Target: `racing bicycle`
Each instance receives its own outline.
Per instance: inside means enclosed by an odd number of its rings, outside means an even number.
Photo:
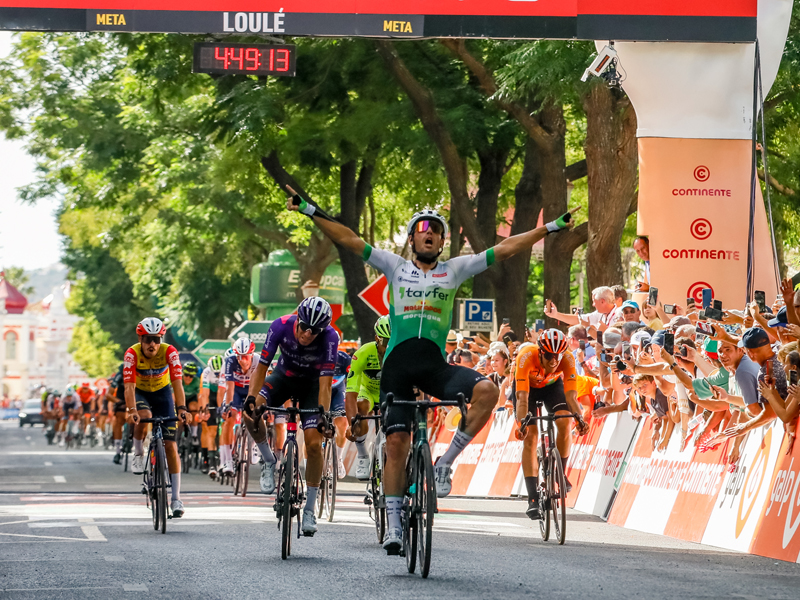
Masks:
[[[252,440],[243,423],[239,422],[236,426],[233,448],[234,474],[233,479],[234,495],[246,496],[249,476],[249,469],[251,464],[253,449],[253,445]]]
[[[327,519],[330,523],[333,519],[335,507],[338,472],[338,449],[334,439],[323,439],[323,470],[318,494],[316,502],[317,516],[321,518],[324,511],[327,515]]]
[[[376,427],[376,438],[372,448],[370,459],[370,471],[367,490],[367,494],[364,499],[364,503],[369,506],[369,513],[375,524],[378,544],[383,544],[386,526],[386,504],[383,486],[383,476],[382,478],[384,459],[385,435],[381,426],[381,414],[367,416],[357,415],[351,420],[351,430],[354,430],[359,421],[375,421]]]
[[[178,417],[162,418],[157,416],[149,419],[140,419],[140,423],[153,423],[153,430],[145,461],[145,470],[143,474],[143,481],[142,492],[146,497],[146,504],[152,510],[153,524],[156,531],[160,529],[162,534],[166,534],[166,527],[167,519],[172,518],[167,509],[168,496],[167,491],[171,486],[171,481],[168,470],[163,437],[163,430],[168,423],[178,422]]]
[[[570,418],[579,419],[578,415],[572,413],[564,415],[542,415],[542,402],[537,402],[535,406],[535,413],[529,412],[521,422],[519,430],[523,432],[532,424],[536,424],[539,429],[539,446],[537,450],[537,456],[541,473],[540,480],[539,506],[540,514],[540,529],[543,541],[548,541],[550,536],[550,523],[552,514],[554,532],[559,544],[565,544],[566,528],[566,507],[567,491],[566,480],[560,455],[556,445],[556,436],[554,423],[557,419]],[[547,423],[543,429],[541,422]]]
[[[463,394],[458,394],[457,400],[452,401],[394,400],[394,394],[390,393],[386,397],[387,413],[395,406],[407,406],[414,409],[415,417],[412,423],[412,443],[406,467],[407,488],[405,493],[401,518],[403,533],[403,542],[401,554],[405,556],[409,574],[415,572],[417,555],[420,563],[420,575],[426,579],[430,570],[434,516],[437,511],[437,499],[433,466],[427,432],[427,410],[448,406],[458,407],[461,412],[461,427],[466,421],[466,401]]]

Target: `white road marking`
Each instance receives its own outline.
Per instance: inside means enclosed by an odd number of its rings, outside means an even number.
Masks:
[[[149,590],[145,584],[124,584],[122,589],[126,592],[146,592]]]
[[[64,450],[59,451],[14,451],[6,453],[7,455],[16,456],[65,456]],[[81,450],[79,456],[97,455],[110,456],[115,455],[114,451],[95,451]]]
[[[49,461],[45,461],[44,464],[45,466],[49,467],[53,466],[53,463]]]
[[[21,592],[48,591],[52,591],[59,590],[57,591],[68,590],[86,590],[109,589],[119,589],[114,586],[99,586],[95,587],[79,587],[69,588],[65,587],[49,588],[9,588],[0,590],[4,592]]]
[[[44,536],[24,534],[6,533],[0,533],[0,536],[8,536],[29,538],[46,539],[62,540],[71,541],[85,541],[80,538],[71,538],[55,536]]]
[[[31,440],[31,436],[26,436],[25,439],[26,441],[30,441]]]
[[[88,541],[99,541],[106,542],[107,540],[96,525],[88,525],[86,526],[81,526],[81,529],[85,536]]]
[[[116,556],[108,555],[104,557],[105,560],[109,562],[124,562],[125,558],[122,556]]]
[[[65,476],[61,475],[57,475],[53,476],[55,482],[58,483],[66,483],[66,479]]]

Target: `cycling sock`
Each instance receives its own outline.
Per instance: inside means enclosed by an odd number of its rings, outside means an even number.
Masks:
[[[534,501],[539,498],[538,481],[538,477],[524,477],[525,484],[527,491],[529,501]]]
[[[220,447],[220,454],[223,464],[232,460],[232,449],[230,445],[224,445]]]
[[[208,456],[209,464],[210,466],[215,468],[216,467],[218,454],[217,451],[211,450],[208,451]]]
[[[461,430],[457,430],[450,445],[444,454],[437,460],[437,466],[452,465],[457,457],[474,437],[467,434]]]
[[[357,454],[359,458],[368,458],[368,453],[366,443],[367,436],[366,434],[356,439],[355,443],[357,450]]]
[[[206,462],[208,459],[208,450],[205,448],[201,448],[201,457],[204,462]]]
[[[257,446],[260,453],[265,462],[272,464],[276,464],[277,459],[269,445],[267,441],[263,441],[265,442],[258,443]]]
[[[172,501],[180,499],[180,473],[176,473],[174,474],[170,474],[171,484],[171,499]]]
[[[114,448],[117,454],[121,452],[122,445],[122,441],[121,439],[119,440],[114,440]]]
[[[314,512],[315,508],[315,504],[319,487],[307,486],[307,500],[304,508],[304,512]]]
[[[386,504],[386,512],[388,525],[388,529],[402,529],[401,519],[403,502],[403,497],[388,496],[385,498]]]
[[[144,449],[143,444],[144,440],[140,440],[135,438],[133,439],[134,453],[134,454],[140,456],[144,455]]]

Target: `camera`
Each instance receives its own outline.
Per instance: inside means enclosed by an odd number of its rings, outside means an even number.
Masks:
[[[616,50],[614,48],[612,41],[610,44],[605,46],[598,54],[591,64],[585,71],[580,81],[586,82],[590,76],[595,76],[600,77],[607,81],[610,85],[618,85],[620,82],[620,78],[617,72],[618,59]]]

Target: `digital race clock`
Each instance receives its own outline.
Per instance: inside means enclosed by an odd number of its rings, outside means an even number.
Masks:
[[[194,49],[193,72],[213,74],[245,74],[263,76],[295,76],[296,45],[216,43],[195,43]]]

